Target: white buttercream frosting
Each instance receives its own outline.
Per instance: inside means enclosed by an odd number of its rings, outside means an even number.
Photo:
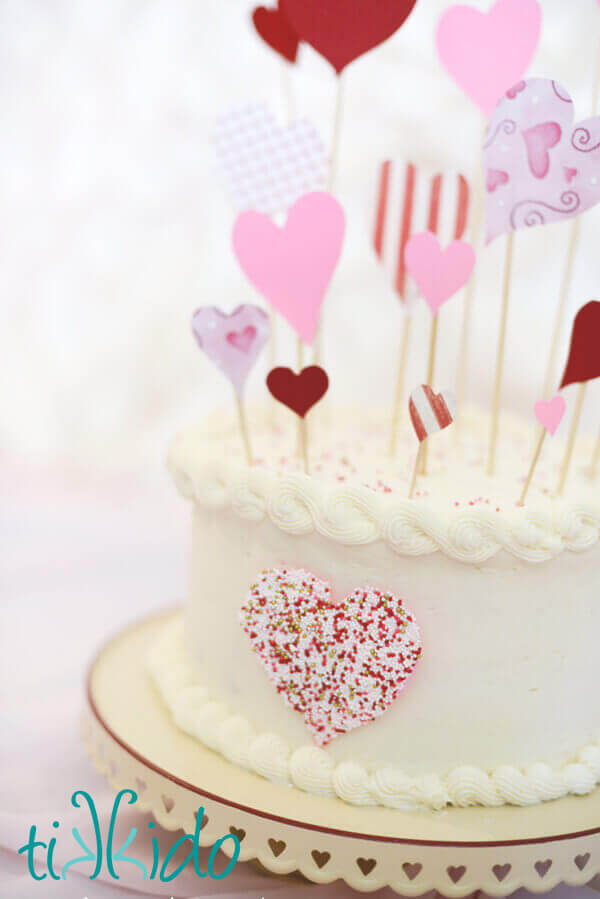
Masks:
[[[504,804],[526,806],[572,794],[581,795],[591,792],[600,781],[600,741],[583,747],[565,764],[534,763],[524,769],[511,765],[502,765],[488,771],[472,766],[459,766],[442,776],[437,774],[409,777],[396,767],[388,765],[370,770],[358,761],[335,762],[326,750],[309,745],[292,750],[281,736],[273,733],[257,734],[252,725],[244,716],[234,713],[223,703],[214,700],[199,682],[193,665],[187,662],[183,638],[183,620],[178,616],[165,625],[148,655],[147,664],[150,676],[179,727],[233,762],[273,781],[290,784],[302,790],[321,796],[335,796],[353,805],[380,805],[392,808],[425,807],[438,810],[448,806],[496,806]]]
[[[439,551],[461,562],[479,565],[502,550],[525,562],[543,562],[566,550],[581,552],[593,546],[600,538],[600,477],[592,483],[586,473],[592,446],[581,440],[574,457],[565,497],[554,496],[563,449],[557,438],[547,440],[524,508],[516,504],[533,450],[533,426],[507,417],[501,431],[497,476],[490,478],[484,470],[489,419],[481,413],[469,412],[457,438],[451,429],[431,438],[428,476],[418,480],[415,499],[407,499],[409,480],[417,446],[414,434],[409,429],[401,433],[397,457],[391,460],[387,452],[388,435],[383,415],[371,419],[349,413],[334,420],[335,437],[318,421],[310,422],[311,476],[299,470],[294,448],[295,432],[293,424],[276,432],[259,423],[252,435],[257,459],[251,468],[244,462],[236,429],[217,421],[185,433],[173,442],[167,464],[182,495],[211,510],[229,506],[248,523],[269,520],[286,533],[299,536],[316,532],[327,538],[351,546],[383,541],[399,555],[414,556]]]

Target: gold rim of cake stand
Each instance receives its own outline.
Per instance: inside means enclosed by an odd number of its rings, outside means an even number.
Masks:
[[[92,661],[87,679],[87,702],[83,716],[83,735],[89,755],[115,789],[132,788],[138,793],[138,805],[167,829],[193,831],[197,807],[205,808],[205,822],[200,833],[200,845],[207,846],[231,831],[240,837],[240,861],[256,860],[273,874],[299,873],[319,884],[341,879],[360,892],[388,887],[405,896],[418,895],[433,889],[448,897],[465,896],[479,889],[500,897],[522,887],[534,892],[546,892],[558,884],[585,885],[600,873],[600,789],[585,797],[570,797],[526,808],[513,807],[407,811],[351,806],[337,799],[316,797],[288,786],[274,784],[231,763],[177,729],[145,672],[145,649],[177,609],[135,623],[112,638]],[[231,857],[233,842],[226,840],[222,850]]]

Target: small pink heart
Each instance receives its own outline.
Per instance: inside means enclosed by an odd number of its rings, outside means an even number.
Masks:
[[[556,431],[564,415],[566,407],[565,399],[560,395],[555,395],[553,399],[549,401],[540,400],[535,404],[534,413],[537,420],[552,437]]]
[[[304,195],[290,208],[285,225],[279,228],[267,215],[253,211],[242,212],[237,218],[233,230],[233,249],[241,267],[251,282],[270,304],[285,317],[304,342],[311,343],[316,331],[321,306],[341,252],[345,227],[344,210],[331,193],[315,192]]]
[[[486,176],[486,188],[488,192],[493,193],[497,188],[506,184],[509,180],[509,176],[507,172],[496,169],[488,169]]]
[[[451,6],[440,18],[436,36],[438,53],[445,68],[461,88],[479,107],[488,118],[499,98],[521,79],[528,67],[538,44],[541,27],[541,10],[538,0],[498,0],[486,14],[465,5]]]
[[[249,304],[239,305],[229,316],[214,306],[202,307],[195,311],[192,320],[192,330],[198,344],[215,365],[220,368],[233,384],[237,394],[241,395],[247,377],[269,336],[270,328],[268,317],[260,307]]]
[[[256,337],[256,329],[253,325],[248,325],[241,331],[232,331],[226,334],[226,338],[229,343],[241,352],[247,353],[250,349]]]
[[[436,236],[430,232],[422,232],[412,236],[405,247],[405,261],[408,271],[415,281],[421,293],[434,316],[445,302],[467,283],[471,275],[475,262],[475,253],[468,243],[461,241],[453,241],[443,252]]]
[[[515,85],[506,92],[506,96],[510,99],[516,99],[519,93],[525,90],[526,86],[526,81],[522,80]]]
[[[578,169],[565,166],[564,168],[565,178],[568,183],[570,183],[574,180],[578,173]]]
[[[557,145],[561,141],[562,129],[558,123],[549,121],[541,123],[521,132],[526,145],[529,166],[532,174],[536,178],[542,179],[546,177],[550,168],[550,157],[548,151]]]

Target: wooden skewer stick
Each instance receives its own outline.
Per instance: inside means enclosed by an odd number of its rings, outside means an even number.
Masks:
[[[543,388],[543,398],[549,401],[553,386],[556,382],[556,376],[555,372],[561,336],[563,331],[565,314],[571,286],[575,257],[580,235],[581,220],[579,216],[572,220],[566,260],[561,286],[559,304],[554,323],[551,348],[546,370]]]
[[[587,382],[583,382],[579,384],[573,415],[561,468],[560,475],[557,491],[558,495],[562,495],[570,467],[576,436],[579,424],[584,399],[586,390]]]
[[[297,453],[299,457],[303,454],[303,431],[304,423],[303,419],[299,417],[297,427]],[[304,355],[302,338],[298,337],[297,340],[297,367],[299,374],[303,368],[303,359]]]
[[[495,467],[496,450],[497,446],[503,369],[505,351],[506,331],[508,312],[514,240],[514,232],[510,231],[508,237],[506,247],[506,251],[503,284],[503,294],[501,316],[496,362],[496,367],[491,424],[489,450],[487,471],[489,475],[493,475]]]
[[[426,441],[426,439],[420,443],[415,461],[410,485],[409,494],[409,499],[413,498],[415,488],[416,484],[417,476],[421,463],[423,451]]]
[[[540,434],[538,440],[534,454],[518,504],[519,506],[523,506],[530,486],[532,481],[533,475],[539,459],[547,432],[544,428],[541,428]]]
[[[435,367],[438,327],[438,320],[439,312],[433,316],[431,325],[428,363],[426,383],[428,386],[433,387]],[[423,451],[421,455],[421,474],[426,475],[427,465],[427,441],[424,441]]]
[[[599,432],[595,445],[592,457],[589,475],[592,480],[595,479],[598,473],[598,469],[600,462],[600,434]]]
[[[402,406],[404,390],[404,382],[410,337],[411,323],[412,315],[408,308],[405,313],[402,339],[400,351],[398,371],[392,414],[391,438],[390,443],[390,453],[392,457],[395,456],[397,444],[398,428]]]
[[[327,184],[327,191],[333,194],[337,172],[342,120],[343,114],[343,80],[341,74],[337,79],[337,87],[335,105],[333,129],[330,150],[328,175]],[[322,306],[320,320],[315,335],[313,346],[313,362],[317,365],[321,365],[322,347],[322,322],[323,308]]]
[[[300,449],[301,450],[300,455],[303,461],[304,470],[307,475],[310,474],[308,456],[308,436],[305,418],[299,417],[299,427]]]
[[[250,441],[246,418],[243,402],[240,396],[236,392],[236,399],[238,412],[239,424],[248,465],[252,465],[252,454]]]

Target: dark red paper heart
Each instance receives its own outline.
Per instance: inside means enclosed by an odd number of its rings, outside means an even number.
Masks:
[[[579,310],[574,319],[569,354],[567,363],[560,386],[560,389],[572,383],[579,382],[585,382],[600,377],[600,301],[590,301]]]
[[[260,6],[253,10],[252,19],[255,29],[264,42],[285,59],[292,63],[296,61],[299,42],[298,38],[285,15],[279,7],[271,8]]]
[[[331,63],[338,75],[350,63],[387,39],[402,26],[418,0],[280,0],[280,6],[298,37],[309,44]]]
[[[268,389],[274,398],[303,418],[307,413],[325,394],[329,385],[329,380],[325,371],[320,366],[312,365],[305,368],[298,374],[288,367],[276,367],[269,372],[266,381]]]

